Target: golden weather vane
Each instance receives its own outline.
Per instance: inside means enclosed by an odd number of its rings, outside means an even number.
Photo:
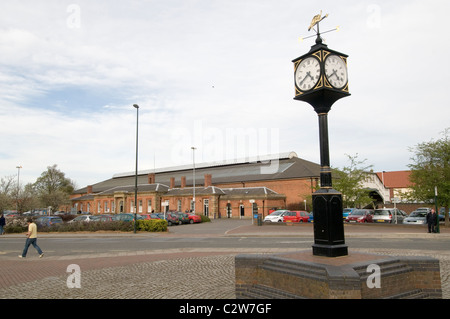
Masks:
[[[314,16],[308,29],[308,31],[314,30],[316,33],[316,35],[314,35],[306,37],[300,37],[300,41],[316,36],[321,42],[321,38],[320,35],[326,33],[333,31],[339,31],[339,26],[334,29],[330,30],[320,33],[319,24],[322,21],[330,15],[328,14],[327,14],[324,16],[322,16],[322,11],[321,9],[320,13]],[[316,26],[317,26],[317,30],[313,28]]]
[[[309,28],[308,29],[309,32],[316,24],[317,26],[317,32],[319,35],[319,23],[323,20],[328,17],[328,14],[326,14],[323,18],[322,15],[322,11],[321,9],[320,14],[314,16],[312,20]]]

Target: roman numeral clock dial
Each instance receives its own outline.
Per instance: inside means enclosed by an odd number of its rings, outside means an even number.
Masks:
[[[327,79],[331,86],[337,89],[341,89],[344,88],[348,81],[347,67],[345,62],[342,58],[337,55],[332,54],[327,57],[325,61],[325,74]]]
[[[295,75],[295,81],[298,88],[302,91],[308,91],[314,88],[318,82],[321,74],[321,70],[319,60],[313,57],[309,57],[301,61],[296,70]]]

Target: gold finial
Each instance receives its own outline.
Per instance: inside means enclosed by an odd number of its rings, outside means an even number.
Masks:
[[[323,18],[322,15],[322,9],[318,15],[314,16],[312,20],[309,29],[308,27],[308,31],[309,31],[316,25],[323,20],[328,17],[328,14],[326,14]],[[319,33],[318,31],[317,33]]]

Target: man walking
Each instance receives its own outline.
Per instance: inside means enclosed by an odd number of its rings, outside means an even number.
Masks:
[[[428,226],[428,233],[435,233],[435,226],[437,223],[437,216],[434,209],[430,209],[432,210],[427,214],[426,219]]]
[[[42,258],[44,254],[40,248],[37,244],[37,225],[33,222],[31,218],[27,218],[28,227],[28,231],[26,235],[27,237],[24,249],[23,250],[22,255],[19,255],[19,258],[25,258],[27,254],[28,248],[31,244],[36,249],[38,253],[40,258]]]

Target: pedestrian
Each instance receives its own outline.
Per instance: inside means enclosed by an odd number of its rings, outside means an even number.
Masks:
[[[3,235],[4,233],[4,226],[6,225],[6,221],[4,216],[2,212],[0,215],[0,235]]]
[[[27,254],[28,248],[31,244],[36,249],[39,255],[39,258],[42,258],[44,254],[41,249],[37,244],[37,226],[30,217],[27,219],[28,227],[28,231],[26,235],[27,237],[26,241],[25,246],[21,255],[19,255],[19,258],[25,258]]]
[[[432,210],[427,214],[426,219],[428,227],[428,233],[435,233],[435,226],[437,223],[437,216],[434,209],[430,209]]]

